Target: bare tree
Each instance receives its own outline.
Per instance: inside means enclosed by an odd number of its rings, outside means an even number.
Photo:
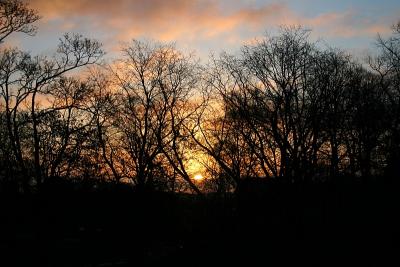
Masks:
[[[377,73],[380,78],[380,87],[386,96],[387,105],[386,118],[389,122],[387,148],[387,165],[386,172],[392,176],[396,176],[399,170],[398,170],[400,154],[400,116],[400,22],[392,27],[393,32],[391,36],[386,39],[379,35],[377,39],[377,44],[379,51],[379,55],[374,58],[370,58],[369,62],[372,69]]]
[[[181,142],[185,140],[182,129],[183,123],[190,114],[187,110],[188,100],[196,83],[196,79],[193,72],[194,66],[190,59],[177,52],[173,46],[134,40],[131,44],[123,49],[125,59],[116,63],[118,67],[114,71],[116,82],[120,92],[119,111],[117,115],[119,119],[117,127],[120,131],[121,142],[124,153],[124,164],[129,175],[139,188],[150,186],[154,181],[154,169],[161,164],[165,156],[172,167],[190,186],[196,193],[200,192],[187,173],[184,164],[184,147]]]
[[[29,58],[28,54],[22,52],[15,48],[2,48],[0,52],[0,91],[4,112],[4,118],[3,122],[7,129],[6,133],[7,139],[3,144],[9,144],[7,149],[10,153],[10,166],[15,166],[15,162],[19,162],[18,166],[22,169],[23,176],[28,177],[26,170],[22,164],[23,160],[21,142],[18,132],[20,126],[25,120],[21,120],[21,116],[17,116],[17,110],[20,105],[26,98],[26,92],[25,83],[20,79],[21,69],[25,61]],[[5,0],[0,2],[0,44],[2,44],[7,37],[16,32],[21,32],[33,36],[36,32],[36,27],[32,24],[39,19],[36,11],[28,8],[26,4],[18,0]],[[7,174],[12,177],[12,173]]]
[[[314,102],[313,100],[312,114],[316,117],[309,117],[316,120],[312,123],[317,127],[316,132],[315,140],[319,142],[319,158],[323,163],[326,153],[329,166],[329,175],[336,178],[339,173],[339,168],[343,163],[345,152],[343,140],[347,140],[349,136],[346,136],[346,127],[351,111],[350,94],[355,84],[355,78],[358,72],[359,66],[351,61],[351,58],[343,52],[338,50],[329,49],[329,50],[320,52],[316,58],[315,71]]]
[[[13,33],[18,32],[24,33],[30,35],[34,35],[36,32],[36,27],[32,24],[40,19],[40,17],[35,10],[29,8],[25,2],[18,0],[0,0],[0,44],[4,42],[4,39]]]
[[[58,47],[55,57],[34,57],[15,48],[8,48],[1,51],[0,60],[1,69],[0,74],[0,92],[5,110],[5,122],[7,126],[7,134],[15,159],[23,174],[25,180],[22,184],[26,187],[30,178],[24,165],[24,160],[30,158],[34,163],[34,175],[36,182],[40,184],[42,180],[40,148],[40,137],[38,131],[41,114],[47,113],[41,111],[39,104],[41,96],[48,95],[48,88],[51,88],[51,84],[63,79],[63,75],[75,69],[98,62],[103,53],[100,43],[88,39],[76,34],[65,34]],[[14,32],[21,32],[32,35],[37,29],[31,24],[40,18],[35,11],[30,9],[22,1],[1,1],[1,41]],[[32,155],[22,147],[20,137],[22,126],[27,123],[31,124],[33,145]],[[19,112],[30,108],[30,116],[24,120],[19,119]]]
[[[235,188],[242,178],[258,174],[255,166],[259,163],[248,143],[246,132],[248,126],[239,114],[237,110],[237,106],[238,94],[233,95],[232,90],[239,90],[236,80],[231,74],[232,69],[228,69],[225,64],[235,64],[235,70],[241,69],[233,57],[225,55],[220,59],[212,59],[212,63],[207,68],[207,73],[205,76],[206,94],[208,94],[207,105],[197,113],[197,118],[190,124],[191,128],[190,130],[191,136],[200,150],[211,158],[206,166],[208,170],[213,176],[213,180],[218,191],[222,192],[231,188]]]
[[[33,132],[34,148],[35,176],[38,183],[41,183],[40,142],[40,138],[38,133],[37,102],[38,95],[43,94],[52,94],[50,88],[58,89],[51,86],[52,82],[57,84],[58,80],[64,81],[63,76],[66,73],[81,67],[97,63],[100,58],[103,54],[100,43],[88,39],[76,34],[74,35],[65,34],[58,47],[57,54],[53,59],[41,58],[36,57],[33,61],[29,62],[23,70],[28,86],[28,92],[31,93],[31,115]],[[55,107],[58,109],[63,108],[67,108],[74,105],[74,101],[79,101],[85,93],[86,86],[79,86],[81,91],[67,92],[63,96],[66,100],[63,107]]]
[[[284,177],[291,179],[295,177],[303,178],[306,161],[309,153],[308,145],[313,139],[313,133],[308,120],[309,112],[308,107],[309,101],[308,97],[313,85],[313,76],[311,72],[314,62],[314,45],[308,41],[308,31],[300,28],[292,28],[282,28],[281,34],[275,37],[269,37],[253,45],[243,47],[241,58],[235,59],[228,57],[223,58],[223,66],[231,77],[233,86],[230,86],[228,91],[219,90],[224,95],[224,101],[232,107],[246,126],[248,133],[242,132],[252,153],[256,155],[265,176]]]
[[[112,79],[105,71],[97,69],[92,69],[88,81],[89,85],[93,89],[89,98],[86,109],[92,115],[92,126],[95,130],[95,135],[93,138],[93,144],[94,154],[91,154],[91,157],[98,161],[101,169],[109,169],[105,172],[112,172],[108,176],[119,183],[122,175],[121,171],[121,167],[117,159],[119,155],[118,153],[119,148],[118,143],[118,137],[114,136],[116,132],[114,127],[116,118],[117,106],[117,96],[114,92],[113,94]]]

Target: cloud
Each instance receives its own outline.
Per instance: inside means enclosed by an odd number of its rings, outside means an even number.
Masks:
[[[219,40],[220,44],[232,45],[233,40],[245,40],[252,36],[256,36],[265,30],[273,28],[279,25],[303,25],[312,29],[323,37],[330,37],[349,38],[361,36],[372,36],[379,32],[386,32],[390,30],[386,20],[375,21],[367,17],[362,17],[355,10],[317,14],[312,17],[307,17],[297,13],[284,4],[269,2],[260,6],[249,5],[242,1],[230,1],[231,6],[226,8],[221,1],[205,0],[149,0],[145,1],[137,0],[67,0],[31,0],[29,4],[43,15],[43,22],[48,25],[53,25],[52,21],[61,24],[61,30],[73,31],[100,32],[107,48],[116,49],[121,41],[127,41],[133,38],[147,37],[163,41],[174,41],[191,45],[195,43]]]
[[[277,20],[287,12],[286,6],[279,4],[269,4],[259,8],[242,8],[228,13],[223,10],[217,1],[206,0],[200,1],[173,0],[169,1],[161,0],[135,1],[123,0],[104,1],[74,0],[65,1],[61,0],[48,1],[44,0],[31,0],[31,6],[43,14],[46,24],[53,20],[64,21],[64,28],[72,29],[74,19],[84,20],[86,24],[98,29],[103,29],[110,32],[120,40],[124,40],[140,36],[145,36],[166,41],[184,38],[192,39],[205,38],[212,38],[224,33],[232,31],[240,27],[248,27],[257,29],[268,20]],[[82,24],[74,24],[79,28]]]
[[[307,25],[316,30],[322,33],[326,36],[332,37],[337,37],[348,38],[364,36],[372,36],[378,33],[382,33],[384,34],[390,32],[389,22],[383,18],[379,21],[364,17],[356,11],[351,10],[340,13],[325,13],[313,18],[306,18],[302,20],[303,24]]]

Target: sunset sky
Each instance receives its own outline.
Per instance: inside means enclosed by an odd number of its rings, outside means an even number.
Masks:
[[[135,38],[146,38],[170,42],[175,41],[179,49],[189,52],[194,51],[199,57],[204,58],[212,51],[218,53],[223,50],[231,52],[237,51],[241,45],[263,35],[266,31],[273,34],[280,25],[302,25],[313,30],[312,37],[330,45],[344,49],[358,56],[365,54],[374,44],[374,40],[378,32],[384,35],[390,34],[390,26],[400,19],[400,3],[396,0],[337,0],[333,1],[315,0],[292,0],[280,1],[258,0],[145,0],[29,0],[30,6],[38,11],[42,17],[38,25],[39,31],[35,37],[26,38],[18,34],[9,39],[10,43],[21,47],[34,53],[51,53],[58,43],[58,38],[65,32],[76,32],[100,40],[104,45],[109,57],[115,56],[122,43]]]

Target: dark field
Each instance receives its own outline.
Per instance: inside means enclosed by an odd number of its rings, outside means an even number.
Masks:
[[[349,264],[353,266],[396,266],[400,250],[399,209],[399,186],[374,182],[363,183],[359,182],[301,185],[254,182],[244,187],[236,194],[224,196],[209,195],[204,198],[193,195],[177,195],[153,192],[138,193],[129,188],[109,186],[99,190],[69,189],[65,186],[30,195],[2,195],[1,200],[1,232],[0,247],[4,266],[216,266],[256,266],[299,265],[340,266]]]

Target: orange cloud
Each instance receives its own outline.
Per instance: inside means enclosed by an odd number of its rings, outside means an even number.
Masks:
[[[178,43],[194,44],[199,41],[203,42],[216,39],[225,40],[247,40],[249,35],[258,36],[262,30],[280,25],[289,24],[303,25],[314,29],[317,34],[321,33],[321,37],[339,37],[343,38],[374,35],[378,32],[386,32],[390,30],[386,22],[382,21],[377,22],[359,19],[353,11],[327,13],[318,15],[314,17],[307,17],[297,14],[286,5],[278,3],[269,3],[257,8],[249,5],[235,5],[239,1],[233,1],[229,10],[225,10],[220,2],[211,0],[145,0],[67,0],[31,0],[30,5],[42,14],[46,23],[54,20],[61,21],[63,30],[74,31],[79,31],[83,26],[87,29],[104,32],[105,43],[114,50],[121,41],[127,41],[133,38],[146,37],[166,41],[178,41]],[[244,31],[248,36],[243,36]]]
[[[197,0],[193,1],[179,0],[166,1],[164,0],[133,1],[125,0],[113,0],[112,2],[103,0],[94,1],[86,0],[55,0],[51,1],[43,0],[32,0],[30,5],[44,15],[44,20],[48,21],[56,19],[65,20],[66,24],[71,25],[70,20],[74,18],[85,19],[90,23],[100,28],[101,27],[118,32],[118,37],[123,39],[125,35],[131,38],[140,35],[144,35],[159,39],[168,40],[176,39],[184,36],[191,38],[200,37],[205,38],[209,38],[228,31],[231,31],[240,26],[246,26],[259,27],[264,23],[266,18],[278,18],[278,16],[284,16],[286,9],[285,5],[275,4],[270,4],[258,9],[243,8],[231,13],[225,13],[221,8],[216,1],[207,0],[203,1]]]

